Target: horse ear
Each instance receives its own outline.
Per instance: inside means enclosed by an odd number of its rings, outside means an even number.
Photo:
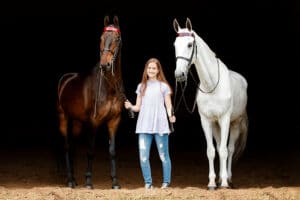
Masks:
[[[187,18],[186,23],[186,27],[190,32],[192,30],[192,26],[191,22],[189,18]]]
[[[119,21],[118,16],[114,16],[113,21],[115,26],[119,27]]]
[[[180,27],[176,18],[173,20],[173,27],[176,33],[177,33],[180,28]]]
[[[105,27],[109,25],[109,16],[105,16],[104,19],[104,25]]]

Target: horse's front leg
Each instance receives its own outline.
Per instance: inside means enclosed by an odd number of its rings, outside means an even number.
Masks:
[[[110,140],[109,141],[109,150],[111,165],[111,171],[112,185],[112,189],[120,189],[120,185],[118,183],[117,175],[116,170],[117,172],[116,165],[116,157],[115,142],[115,138],[117,129],[120,121],[120,117],[118,117],[108,122],[108,127]]]
[[[227,145],[229,132],[230,120],[230,115],[228,114],[226,114],[219,119],[219,123],[221,131],[221,139],[219,152],[220,160],[220,165],[221,173],[220,171],[221,179],[221,183],[220,187],[224,188],[228,188],[229,187],[228,182],[227,164],[228,152]]]
[[[213,136],[216,142],[217,149],[218,155],[220,152],[220,146],[221,138],[220,134],[221,136],[219,125],[220,124],[214,123],[212,125]],[[219,179],[217,183],[219,186],[221,182],[221,172],[222,170],[220,165],[219,170]],[[221,163],[220,156],[219,157],[219,163]]]
[[[92,176],[92,170],[93,162],[95,155],[94,157],[96,134],[96,130],[97,130],[94,126],[92,133],[91,131],[88,135],[88,144],[87,161],[87,167],[85,175],[86,179],[86,188],[91,189],[93,189]]]
[[[214,167],[215,149],[213,142],[212,127],[212,122],[209,121],[205,116],[201,115],[201,122],[203,130],[205,135],[207,146],[207,155],[209,163],[209,179],[208,188],[209,190],[213,190],[216,188],[216,184],[215,180],[216,176]]]

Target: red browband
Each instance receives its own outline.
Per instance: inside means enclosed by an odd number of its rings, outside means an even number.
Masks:
[[[104,26],[104,31],[112,31],[120,33],[120,29],[118,28],[113,27],[109,26],[105,27]]]
[[[194,37],[194,34],[192,33],[187,32],[183,32],[181,33],[177,33],[178,38],[179,37],[188,36]]]

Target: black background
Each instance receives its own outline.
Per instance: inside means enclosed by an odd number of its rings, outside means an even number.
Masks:
[[[229,68],[242,74],[248,80],[248,111],[250,123],[247,151],[281,151],[291,153],[295,150],[299,150],[299,85],[298,81],[299,61],[299,6],[295,3],[287,1],[280,3],[269,1],[229,2],[206,1],[200,2],[186,1],[163,5],[158,2],[143,2],[136,4],[127,1],[120,4],[116,2],[92,4],[56,3],[42,2],[38,4],[27,2],[9,6],[7,10],[2,7],[5,12],[0,18],[1,80],[1,146],[13,148],[30,148],[52,146],[57,134],[56,103],[56,92],[58,79],[66,72],[82,72],[91,69],[99,59],[99,38],[103,29],[103,19],[106,14],[119,16],[123,42],[122,51],[122,69],[127,95],[131,101],[135,101],[135,89],[141,78],[144,64],[149,57],[157,57],[161,61],[170,84],[174,85],[175,58],[173,45],[176,35],[173,29],[173,18],[177,19],[184,28],[186,17],[190,18],[194,29],[200,36]],[[182,105],[176,114],[177,118],[175,133],[171,135],[170,144],[172,151],[205,149],[205,141],[197,111],[192,115],[187,112]],[[118,131],[117,142],[120,147],[136,147],[135,123],[136,119],[129,119],[124,110],[122,122]],[[107,133],[99,136],[98,143],[107,144]],[[195,91],[190,90],[189,103],[192,104]]]

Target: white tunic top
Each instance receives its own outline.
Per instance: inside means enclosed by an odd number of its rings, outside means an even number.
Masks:
[[[170,133],[167,115],[166,110],[164,103],[164,97],[171,93],[169,86],[165,83],[157,80],[147,80],[147,86],[144,97],[143,95],[140,110],[137,121],[136,128],[136,133],[145,133],[152,134],[156,133],[161,134],[166,134]],[[141,95],[141,82],[138,86],[136,91],[137,95]]]

